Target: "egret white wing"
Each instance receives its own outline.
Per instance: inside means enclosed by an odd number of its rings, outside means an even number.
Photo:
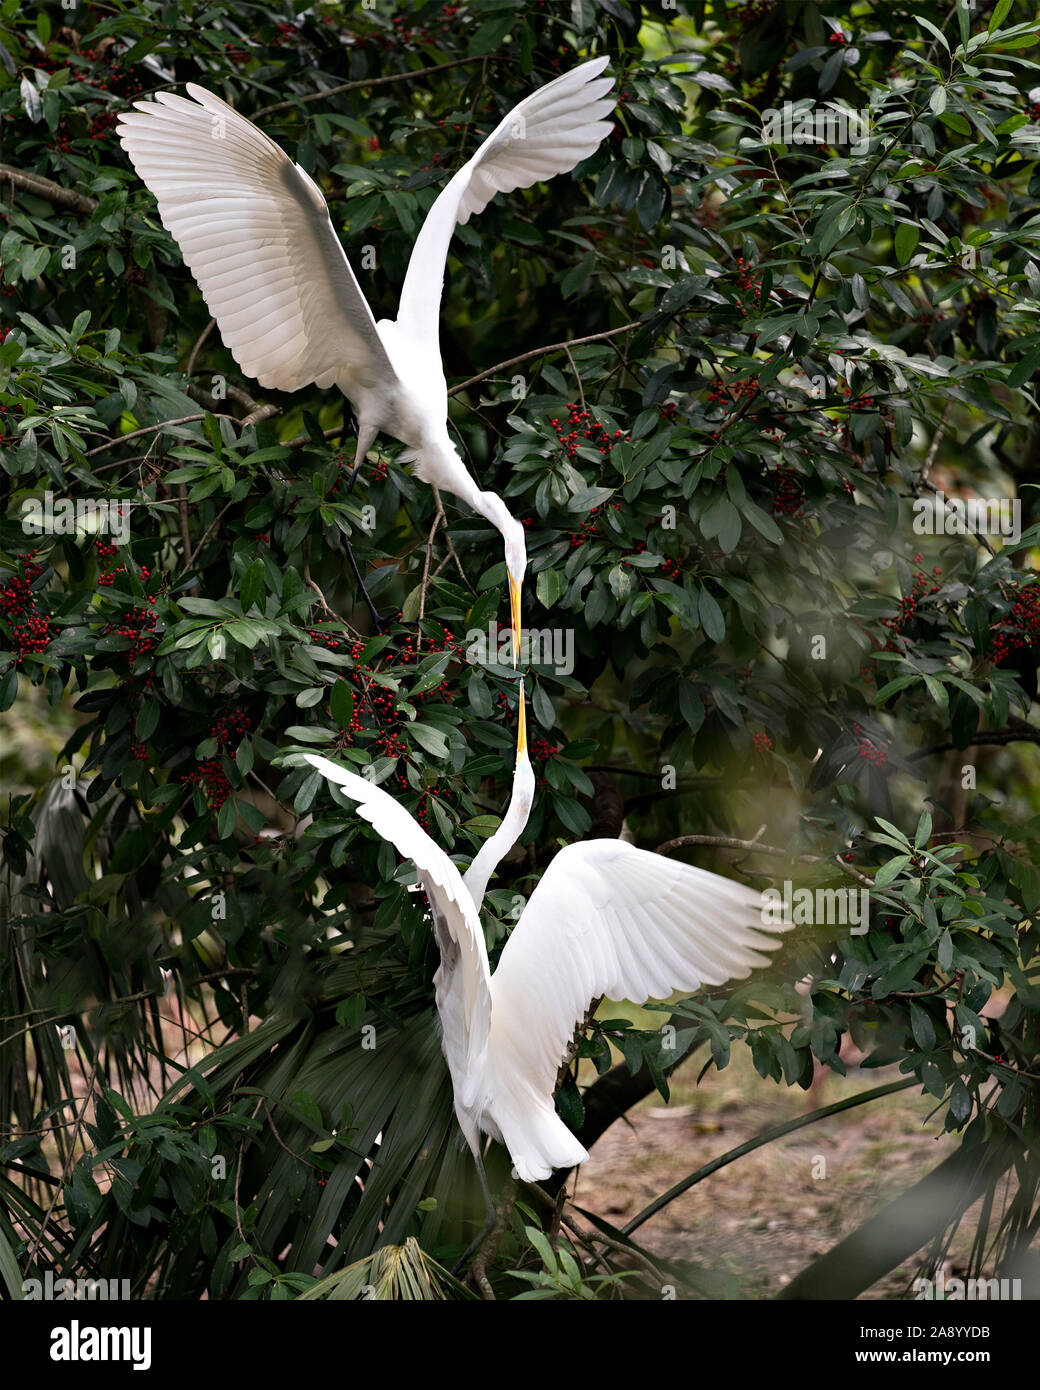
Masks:
[[[553,1113],[552,1102],[558,1071],[573,1035],[593,1000],[603,996],[639,1003],[746,977],[778,943],[770,933],[786,930],[790,922],[763,923],[761,893],[723,877],[637,848],[622,841],[601,839],[572,844],[558,853],[541,880],[504,949],[492,980],[492,1023],[489,1044],[489,1074],[495,1084],[489,1110],[522,1178],[546,1177],[549,1169],[581,1161],[586,1153]]]
[[[193,101],[171,93],[158,93],[154,101],[134,102],[136,110],[121,115],[117,131],[135,169],[157,200],[162,222],[177,242],[228,347],[243,371],[266,387],[292,392],[312,383],[324,388],[335,383],[349,396],[357,387],[392,386],[397,380],[376,330],[374,318],[331,224],[327,204],[317,185],[280,147],[215,94],[189,82],[186,89]]]
[[[462,1038],[445,1036],[446,1049],[455,1050],[475,1088],[482,1070],[487,1044],[491,1004],[489,964],[481,925],[470,894],[456,865],[391,795],[367,779],[320,756],[307,754],[306,761],[358,803],[358,814],[368,821],[382,838],[395,846],[401,855],[414,863],[431,909],[442,962],[435,980],[438,990],[438,1004],[445,1027],[451,1027],[456,1011],[441,1009],[441,991],[461,987]],[[464,1092],[459,1098],[464,1106],[473,1098]]]
[[[603,97],[613,84],[613,78],[600,76],[609,60],[603,56],[577,67],[539,88],[513,109],[444,188],[426,218],[411,254],[401,297],[398,322],[421,339],[437,341],[439,310],[448,248],[456,223],[465,224],[473,213],[480,213],[497,192],[507,192],[548,180],[571,169],[594,152],[612,125],[602,119],[615,105]]]

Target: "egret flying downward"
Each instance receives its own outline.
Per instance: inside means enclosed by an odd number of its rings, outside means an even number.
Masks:
[[[605,96],[614,79],[601,76],[608,60],[602,56],[560,76],[519,102],[442,190],[421,228],[410,257],[396,320],[375,320],[333,228],[324,196],[311,177],[268,137],[214,93],[187,83],[189,98],[162,92],[119,118],[118,135],[134,167],[156,198],[163,224],[177,242],[228,347],[243,371],[265,387],[292,392],[312,384],[325,388],[336,384],[352,404],[358,423],[354,475],[380,430],[405,444],[401,459],[412,464],[419,479],[454,494],[491,522],[503,535],[512,621],[514,666],[519,656],[521,628],[520,597],[526,566],[525,531],[496,493],[481,490],[463,464],[447,429],[447,389],[439,348],[439,312],[447,254],[454,227],[482,210],[496,193],[529,186],[569,171],[594,151],[612,126],[602,119],[615,104]]]
[[[428,900],[441,960],[433,981],[457,1117],[484,1184],[479,1135],[486,1134],[506,1145],[518,1176],[527,1181],[546,1179],[553,1169],[582,1163],[589,1155],[554,1110],[557,1074],[576,1028],[599,996],[641,1003],[747,976],[778,943],[769,933],[786,930],[790,923],[763,918],[761,894],[726,878],[608,838],[571,843],[557,853],[535,889],[491,974],[479,913],[489,878],[526,826],[536,784],[527,751],[525,712],[521,685],[518,751],[510,805],[498,831],[485,843],[465,875],[390,794],[364,778],[314,754],[303,756],[358,804],[358,813],[414,864]]]

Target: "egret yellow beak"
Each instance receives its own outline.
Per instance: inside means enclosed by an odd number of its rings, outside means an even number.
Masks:
[[[508,576],[512,630],[513,638],[513,666],[517,668],[520,652],[521,628],[521,589],[510,574]]]
[[[517,755],[517,765],[527,755],[527,748],[526,705],[524,690],[524,682],[521,678],[519,697],[519,713]]]

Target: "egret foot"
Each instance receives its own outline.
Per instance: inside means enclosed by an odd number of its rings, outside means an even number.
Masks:
[[[474,1158],[485,1206],[486,1219],[484,1225],[459,1259],[451,1268],[450,1272],[453,1276],[470,1258],[492,1231],[498,1219],[498,1214],[491,1198],[483,1163],[478,1153],[474,1152]]]
[[[486,1300],[494,1300],[494,1294],[487,1276],[487,1270],[497,1253],[506,1230],[515,1199],[517,1182],[511,1175],[506,1181],[499,1198],[494,1224],[479,1245],[469,1271],[467,1278]]]

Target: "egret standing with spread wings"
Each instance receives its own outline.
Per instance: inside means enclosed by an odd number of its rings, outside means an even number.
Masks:
[[[491,522],[504,536],[516,665],[521,633],[520,593],[526,567],[525,532],[497,494],[479,489],[456,451],[447,429],[447,390],[439,348],[439,312],[447,253],[454,227],[483,209],[495,194],[526,187],[572,169],[596,149],[612,125],[602,119],[614,106],[605,96],[613,81],[600,76],[608,60],[602,56],[547,83],[516,106],[443,189],[426,218],[410,257],[396,320],[375,320],[332,226],[324,196],[309,175],[276,144],[219,97],[192,83],[185,88],[192,100],[164,92],[120,117],[118,135],[136,170],[156,198],[163,224],[176,240],[230,351],[244,372],[266,387],[292,392],[309,385],[338,386],[352,404],[359,423],[354,473],[380,430],[401,441],[418,478],[453,493]]]
[[[641,1003],[747,976],[778,943],[767,932],[785,931],[790,923],[763,918],[762,894],[721,876],[609,839],[582,841],[562,848],[544,873],[503,950],[492,976],[478,912],[491,874],[525,828],[536,785],[527,752],[523,695],[521,686],[518,752],[511,803],[497,833],[482,847],[465,876],[393,797],[361,776],[312,754],[305,759],[358,804],[358,813],[415,865],[430,906],[441,962],[433,980],[458,1120],[483,1178],[479,1133],[504,1143],[521,1180],[547,1179],[553,1169],[582,1163],[589,1155],[553,1108],[557,1074],[578,1024],[599,996]]]

